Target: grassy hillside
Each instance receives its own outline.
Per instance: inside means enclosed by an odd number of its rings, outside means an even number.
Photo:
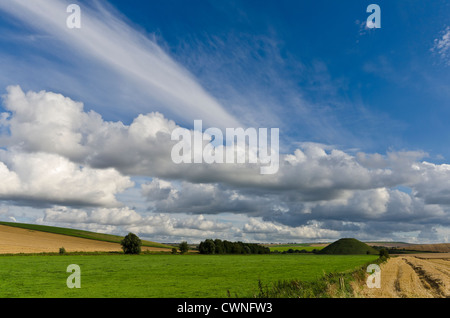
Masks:
[[[371,254],[376,255],[380,253],[373,248],[366,244],[356,239],[352,238],[343,238],[329,245],[322,249],[319,253],[322,254],[327,254],[348,255]]]
[[[99,233],[75,229],[66,228],[50,226],[42,225],[20,223],[8,222],[0,222],[0,225],[15,227],[26,229],[34,231],[39,231],[57,234],[59,234],[89,239],[102,241],[116,243],[120,243],[123,237],[115,235]],[[142,245],[145,246],[152,247],[171,248],[171,246],[166,245],[150,241],[142,240]]]

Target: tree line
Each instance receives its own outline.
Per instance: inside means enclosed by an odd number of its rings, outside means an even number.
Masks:
[[[270,254],[270,248],[254,243],[245,243],[240,241],[236,242],[232,242],[225,240],[216,239],[214,240],[210,239],[206,239],[205,241],[200,242],[199,247],[199,253],[202,254]]]

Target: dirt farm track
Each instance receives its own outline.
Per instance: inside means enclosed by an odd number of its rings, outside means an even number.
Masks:
[[[25,229],[0,225],[0,254],[32,253],[51,252],[59,252],[59,248],[64,247],[67,252],[92,252],[96,251],[100,252],[109,251],[121,251],[121,245],[117,243],[112,243],[69,236]],[[167,251],[167,249],[152,247],[142,247],[142,251],[150,250],[154,251],[163,250]]]

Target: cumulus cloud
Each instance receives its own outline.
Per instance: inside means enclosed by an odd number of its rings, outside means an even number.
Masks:
[[[104,232],[106,229],[113,232],[125,233],[130,231],[143,236],[156,236],[168,238],[179,237],[181,236],[199,240],[218,235],[222,233],[231,232],[239,232],[240,230],[235,228],[228,222],[219,222],[206,218],[202,215],[191,216],[187,216],[180,218],[171,217],[160,213],[148,215],[143,215],[128,207],[116,208],[105,208],[83,209],[60,207],[54,207],[45,209],[43,218],[39,220],[40,223],[61,225],[62,224],[73,228],[75,224],[77,228],[94,230]]]
[[[29,36],[42,41],[38,48],[52,58],[36,57],[22,59],[19,65],[9,52],[2,52],[3,78],[9,81],[12,74],[20,72],[25,83],[43,81],[42,87],[62,87],[54,84],[59,81],[76,92],[110,101],[125,92],[144,109],[165,110],[164,115],[158,112],[136,113],[135,105],[125,104],[133,117],[127,123],[104,120],[99,113],[86,110],[83,103],[50,91],[24,92],[20,86],[9,86],[3,100],[4,112],[0,116],[0,200],[6,204],[46,207],[42,222],[76,224],[86,228],[106,230],[124,229],[159,237],[209,237],[226,236],[284,240],[333,238],[343,233],[388,237],[401,232],[432,238],[449,226],[450,169],[448,164],[436,164],[425,161],[427,154],[419,151],[392,151],[385,154],[356,153],[317,143],[302,143],[292,152],[281,154],[279,172],[274,175],[263,176],[256,164],[174,164],[171,159],[171,131],[200,117],[209,125],[223,128],[239,126],[239,121],[226,110],[234,108],[240,111],[243,105],[259,111],[239,115],[248,123],[264,122],[312,128],[296,130],[303,136],[310,130],[316,140],[337,140],[330,135],[339,135],[342,141],[350,136],[343,126],[320,105],[309,105],[284,78],[290,68],[302,74],[301,81],[324,97],[319,100],[335,103],[337,85],[331,79],[324,63],[314,62],[312,68],[286,60],[274,38],[244,35],[251,45],[242,46],[240,33],[224,41],[219,38],[198,49],[202,41],[195,41],[184,59],[192,59],[189,66],[202,66],[201,73],[220,99],[228,101],[227,109],[201,86],[195,77],[162,49],[155,38],[138,32],[129,25],[110,7],[97,1],[82,6],[82,29],[73,30],[66,27],[68,1],[46,0],[0,2],[0,9],[24,24]],[[446,27],[435,39],[431,49],[446,65],[450,63],[450,27]],[[132,188],[136,199],[145,200],[146,212],[123,206],[119,197]],[[224,213],[242,217],[241,227],[214,220],[215,216]],[[271,116],[285,104],[294,105],[286,117]],[[363,21],[355,21],[360,36],[371,32]],[[109,93],[123,84],[127,87],[120,93],[99,94],[96,90],[108,87]],[[381,59],[378,63],[384,73],[391,71],[390,65]],[[138,188],[133,187],[136,176],[145,179]],[[374,63],[363,66],[367,72],[375,72]],[[0,210],[2,217],[14,217],[9,210]],[[256,46],[262,54],[255,61],[253,52]],[[83,65],[76,73],[63,71]],[[256,80],[247,74],[260,74],[261,81]],[[239,93],[236,84],[236,80],[246,90]],[[286,72],[278,73],[279,64],[284,64]],[[72,78],[90,78],[87,84]],[[237,47],[234,51],[224,53],[226,47]],[[216,58],[211,58],[209,50],[213,50]],[[40,75],[44,69],[47,80]],[[237,58],[245,63],[234,63]]]
[[[174,164],[171,159],[171,150],[175,143],[171,139],[171,132],[180,126],[158,113],[140,114],[128,125],[119,122],[106,121],[94,111],[85,111],[82,103],[51,92],[23,92],[19,86],[11,86],[4,97],[5,112],[0,118],[2,148],[0,152],[0,175],[3,181],[0,185],[0,200],[30,205],[38,203],[44,205],[100,207],[91,211],[55,208],[47,211],[45,221],[68,222],[102,226],[125,226],[148,235],[217,236],[216,232],[224,234],[228,228],[237,237],[248,234],[260,238],[274,236],[314,238],[359,230],[365,233],[382,233],[396,222],[403,222],[405,231],[425,231],[425,223],[430,227],[449,225],[449,191],[450,169],[448,164],[435,164],[425,161],[427,154],[419,151],[392,151],[385,154],[353,153],[318,143],[300,143],[292,153],[280,154],[279,172],[273,175],[261,175],[257,165],[247,164]],[[123,207],[117,197],[133,186],[132,177],[144,177],[139,189],[150,214],[145,216],[137,213],[131,208]],[[203,215],[213,216],[222,213],[243,215],[267,222],[266,226],[254,221],[239,229],[205,219]],[[177,215],[195,214],[182,222],[172,216]],[[409,193],[399,190],[399,185],[410,189]]]
[[[1,124],[9,133],[2,136],[3,143],[12,148],[25,152],[44,152],[56,154],[67,158],[72,161],[95,168],[114,168],[124,174],[184,180],[194,183],[210,183],[219,182],[240,188],[263,188],[269,191],[294,190],[305,200],[331,199],[339,194],[341,190],[364,189],[373,189],[412,181],[412,175],[417,175],[411,167],[423,153],[398,152],[388,154],[386,158],[379,155],[376,159],[379,166],[374,166],[374,159],[377,155],[360,154],[356,156],[337,149],[330,149],[326,146],[312,143],[303,144],[291,154],[280,155],[280,171],[274,175],[261,175],[257,165],[253,164],[175,164],[171,159],[171,151],[175,143],[170,137],[172,131],[179,126],[159,113],[142,114],[136,117],[129,126],[119,122],[105,122],[100,115],[92,111],[86,112],[82,103],[73,101],[59,94],[44,91],[24,93],[19,86],[8,87],[4,100],[4,104],[9,113],[3,113]],[[372,163],[368,163],[370,155]]]
[[[142,217],[133,210],[127,207],[117,208],[97,208],[88,212],[82,209],[72,209],[65,207],[54,207],[45,210],[45,215],[42,221],[62,223],[93,223],[105,225],[128,225],[137,223],[141,221]]]
[[[169,238],[171,237],[186,238],[198,241],[208,238],[215,237],[233,237],[233,234],[238,233],[239,229],[235,228],[228,223],[218,222],[207,219],[201,215],[181,218],[170,217],[170,216],[163,214],[153,214],[148,216],[147,216],[138,224],[127,226],[127,230],[146,236]]]
[[[37,93],[33,92],[24,93],[19,86],[12,86],[7,88],[7,93],[4,97],[4,106],[9,113],[3,113],[2,127],[10,132],[2,138],[3,144],[25,152],[44,152],[57,154],[65,157],[75,162],[84,163],[96,168],[114,167],[124,172],[131,173],[142,173],[144,168],[148,171],[155,170],[153,163],[158,160],[160,164],[170,158],[170,132],[176,127],[173,121],[166,120],[160,113],[152,113],[145,115],[140,115],[129,125],[125,125],[121,122],[105,122],[97,112],[85,112],[82,103],[73,101],[59,94],[43,91]],[[158,156],[165,156],[162,161]]]
[[[424,162],[423,163],[415,165],[415,170],[420,176],[420,182],[417,182],[414,186],[414,194],[416,197],[423,198],[427,204],[437,204],[450,205],[450,165],[446,164],[437,165],[432,163]]]
[[[129,177],[123,176],[112,168],[100,170],[78,165],[59,155],[40,152],[36,153],[28,153],[0,150],[0,177],[2,181],[0,187],[0,199],[8,200],[30,205],[37,204],[87,205],[100,206],[116,206],[120,205],[115,195],[134,185]]]
[[[258,203],[258,199],[241,191],[229,188],[219,184],[201,183],[196,184],[184,181],[174,183],[155,178],[150,182],[142,185],[142,193],[148,202],[150,210],[167,213],[178,213],[215,214],[227,212],[252,214],[253,213],[258,213],[263,204],[267,204],[269,200],[262,200]]]
[[[310,222],[306,225],[295,227],[285,225],[275,222],[265,221],[260,218],[249,217],[241,228],[229,222],[211,220],[202,215],[186,216],[180,218],[172,217],[166,214],[160,214],[142,215],[129,208],[118,208],[110,209],[98,208],[89,210],[60,207],[45,209],[45,216],[40,221],[41,223],[73,226],[75,223],[78,228],[94,230],[102,232],[108,229],[114,232],[125,233],[130,231],[145,237],[158,237],[167,239],[177,237],[182,237],[197,241],[218,237],[233,240],[258,241],[267,242],[271,240],[281,241],[304,240],[329,240],[339,237],[339,232],[335,230],[322,229],[318,222]]]
[[[428,204],[420,197],[396,189],[382,188],[363,190],[345,190],[337,198],[317,201],[304,201],[300,198],[285,191],[274,193],[245,189],[230,189],[222,186],[184,183],[176,184],[156,179],[151,182],[143,185],[145,195],[158,194],[158,200],[147,197],[152,211],[160,211],[166,213],[189,213],[216,214],[227,212],[249,216],[256,220],[246,223],[241,234],[266,242],[271,237],[282,241],[311,239],[309,240],[331,239],[338,234],[348,236],[363,237],[367,239],[396,237],[404,240],[402,233],[407,232],[427,233],[427,229],[438,227],[448,227],[450,223],[450,215],[447,207],[435,204]],[[164,189],[164,196],[160,196],[160,189]]]
[[[271,240],[281,241],[304,240],[314,241],[315,240],[327,240],[339,238],[339,232],[333,230],[323,229],[320,226],[317,222],[311,222],[307,225],[295,227],[278,224],[271,222],[263,221],[259,219],[253,218],[243,226],[243,232],[247,234],[252,234],[257,239],[264,242]]]

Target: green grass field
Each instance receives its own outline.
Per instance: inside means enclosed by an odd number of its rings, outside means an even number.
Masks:
[[[330,255],[284,254],[259,255],[133,255],[115,254],[117,255],[34,255],[0,256],[0,297],[65,298],[76,297],[114,297],[165,298],[228,297],[228,291],[232,297],[252,297],[257,294],[259,279],[264,284],[285,280],[295,279],[306,281],[313,281],[321,277],[326,272],[340,272],[354,269],[375,260],[378,256],[368,255]],[[81,267],[81,288],[69,289],[65,283],[71,273],[66,273],[67,265],[76,264]]]

